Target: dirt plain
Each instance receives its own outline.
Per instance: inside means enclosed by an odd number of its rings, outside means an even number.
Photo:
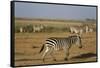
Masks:
[[[96,32],[84,33],[82,35],[82,42],[83,48],[81,49],[77,47],[79,46],[72,46],[70,50],[69,60],[67,61],[64,60],[64,55],[65,57],[64,51],[62,50],[55,52],[54,51],[54,55],[57,61],[53,61],[53,60],[50,55],[47,55],[45,59],[45,61],[44,63],[41,57],[43,52],[41,53],[39,53],[40,50],[43,44],[47,38],[52,37],[67,37],[72,34],[68,33],[69,32],[63,32],[59,33],[61,32],[47,33],[43,33],[43,32],[41,33],[15,33],[15,66],[33,65],[34,67],[34,65],[49,64],[56,64],[67,63],[65,64],[70,63],[86,62],[93,62],[97,61],[96,45]]]

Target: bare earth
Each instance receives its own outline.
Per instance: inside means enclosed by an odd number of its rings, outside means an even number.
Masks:
[[[17,66],[32,65],[47,64],[52,64],[63,63],[67,63],[65,64],[69,63],[82,62],[96,61],[97,56],[96,55],[96,33],[94,32],[85,34],[87,33],[84,33],[83,37],[82,35],[82,40],[83,48],[81,49],[78,48],[78,46],[72,46],[72,48],[70,50],[69,60],[67,61],[64,60],[64,55],[65,57],[64,51],[62,50],[59,51],[54,53],[54,55],[57,60],[58,61],[53,61],[53,60],[50,55],[47,55],[44,63],[41,58],[43,52],[41,53],[39,53],[39,52],[41,48],[43,43],[44,43],[45,39],[47,39],[49,37],[67,37],[71,34],[64,32],[62,33],[15,33],[15,65]]]

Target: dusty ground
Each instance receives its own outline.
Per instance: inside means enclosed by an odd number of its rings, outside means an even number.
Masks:
[[[89,33],[86,34],[86,32],[82,37],[82,41],[83,47],[84,48],[80,49],[76,46],[73,46],[70,50],[69,60],[67,61],[64,60],[65,53],[64,55],[63,50],[59,51],[54,53],[55,58],[56,56],[57,61],[52,61],[54,60],[50,57],[52,56],[47,55],[49,56],[46,56],[45,62],[42,61],[41,56],[43,52],[40,54],[39,55],[40,48],[41,50],[42,45],[44,42],[46,38],[51,37],[65,37],[69,36],[69,33],[68,33],[62,32],[64,33],[16,33],[15,36],[15,65],[17,66],[32,65],[47,64],[65,63],[81,62],[96,61],[96,34],[95,32]]]

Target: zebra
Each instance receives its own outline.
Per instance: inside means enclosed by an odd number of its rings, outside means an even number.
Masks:
[[[68,60],[69,52],[70,47],[71,48],[73,44],[75,44],[79,46],[79,48],[82,48],[81,37],[77,35],[71,35],[73,36],[63,37],[51,37],[45,40],[45,42],[42,47],[39,53],[41,53],[44,49],[45,47],[45,50],[43,54],[42,55],[43,62],[45,59],[45,57],[48,53],[49,51],[49,53],[52,57],[55,62],[56,60],[54,56],[53,57],[53,52],[56,51],[63,49],[65,53],[65,60]]]
[[[23,30],[23,27],[20,27],[20,31],[22,34]]]
[[[93,29],[91,28],[90,27],[89,32],[93,32]]]
[[[87,25],[86,27],[86,33],[90,32],[89,31],[89,27]]]
[[[36,25],[34,26],[33,27],[33,32],[41,32],[44,28],[44,26],[42,25]]]
[[[70,32],[76,34],[77,34],[81,36],[83,32],[83,29],[82,28],[74,27],[70,27]]]

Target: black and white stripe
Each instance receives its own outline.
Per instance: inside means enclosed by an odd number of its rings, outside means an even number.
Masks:
[[[51,37],[46,40],[44,45],[42,47],[40,51],[41,54],[41,52],[44,48],[45,47],[46,48],[44,52],[42,57],[44,61],[44,59],[45,57],[48,52],[50,52],[50,53],[52,56],[53,57],[52,53],[54,52],[52,51],[56,51],[62,49],[64,50],[66,55],[65,57],[66,61],[69,54],[69,51],[70,47],[74,44],[78,45],[81,49],[82,48],[81,39],[81,37],[76,35],[72,36],[71,36],[64,38],[66,37]],[[55,58],[54,59],[55,61]]]

